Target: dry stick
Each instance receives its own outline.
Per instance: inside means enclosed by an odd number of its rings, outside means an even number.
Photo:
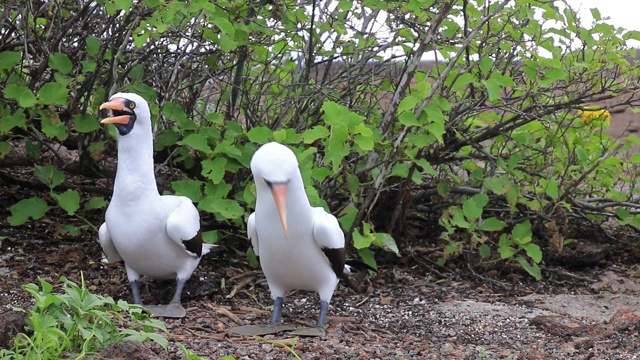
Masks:
[[[242,320],[236,315],[227,309],[223,307],[219,306],[220,307],[216,307],[210,304],[206,304],[205,306],[206,306],[215,312],[215,313],[220,314],[225,316],[234,322],[239,325],[245,325],[245,321]]]
[[[232,277],[227,281],[230,282],[246,277],[250,277],[257,275],[261,275],[262,273],[262,271],[258,270],[251,270],[253,271],[248,271]]]
[[[233,287],[231,291],[231,292],[225,297],[229,299],[234,297],[236,293],[250,283],[256,278],[252,276],[248,277],[245,277]]]
[[[582,276],[568,272],[568,271],[561,269],[551,268],[544,266],[540,266],[540,269],[544,271],[553,273],[562,277],[580,281],[591,282],[593,283],[597,281],[596,280],[591,278]]]

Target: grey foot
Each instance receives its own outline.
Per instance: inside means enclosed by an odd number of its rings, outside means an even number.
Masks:
[[[291,325],[283,325],[269,324],[267,325],[248,325],[240,326],[229,329],[229,333],[230,332],[240,335],[247,336],[260,336],[279,333],[280,332],[295,330],[295,326]]]
[[[145,305],[144,307],[150,311],[153,316],[157,317],[178,318],[182,318],[186,316],[186,309],[179,303],[172,302],[166,305]]]
[[[323,327],[303,327],[291,332],[290,334],[299,336],[310,337],[324,337],[325,335],[325,331]]]

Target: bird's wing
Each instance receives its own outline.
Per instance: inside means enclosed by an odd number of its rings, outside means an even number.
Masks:
[[[342,276],[345,266],[345,238],[342,230],[336,217],[326,212],[323,208],[318,207],[313,209],[314,213],[313,236],[316,243],[324,253],[337,276]]]
[[[166,230],[169,238],[183,247],[186,251],[194,256],[199,257],[205,254],[209,251],[209,247],[203,245],[202,236],[200,230],[200,219],[199,214],[196,208],[189,198],[181,196],[176,196],[166,195],[161,197],[165,204],[175,209],[167,216],[166,225]]]
[[[99,234],[99,242],[102,248],[108,262],[115,262],[123,260],[114,245],[110,236],[106,223],[104,223],[100,226],[98,236]]]
[[[255,217],[256,213],[254,212],[252,213],[251,213],[247,221],[247,233],[251,241],[252,246],[253,250],[257,257],[258,255],[259,257],[259,249],[258,245],[259,245],[258,235],[256,230],[255,221]]]

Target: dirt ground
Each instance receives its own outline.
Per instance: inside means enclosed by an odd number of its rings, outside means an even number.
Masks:
[[[386,359],[640,359],[640,277],[640,255],[629,250],[637,239],[626,239],[597,245],[606,249],[607,256],[587,267],[570,269],[545,264],[543,281],[534,281],[515,269],[477,271],[460,262],[442,268],[434,265],[440,251],[425,238],[424,246],[403,246],[401,258],[382,257],[378,276],[360,274],[356,280],[365,291],[361,295],[339,285],[330,307],[327,334],[324,338],[295,338],[287,333],[261,338],[247,338],[229,334],[228,329],[236,325],[269,323],[271,302],[264,277],[260,271],[249,267],[244,254],[249,241],[240,238],[223,243],[220,248],[205,257],[189,282],[183,297],[189,315],[183,319],[165,321],[169,330],[170,346],[168,352],[153,344],[120,343],[104,350],[101,359],[186,359],[175,344],[180,343],[205,358],[216,359],[229,355],[241,359]],[[88,287],[93,292],[120,299],[132,300],[123,265],[103,265],[95,231],[86,226],[81,236],[60,235],[60,225],[72,222],[83,223],[54,210],[46,218],[13,228],[7,222],[8,206],[36,191],[26,182],[11,181],[21,176],[12,173],[12,177],[0,177],[0,275],[0,347],[9,345],[14,331],[10,324],[21,324],[11,307],[30,307],[32,299],[19,287],[40,277],[58,285],[61,275],[79,283],[82,271]],[[296,291],[287,298],[283,315],[285,323],[312,326],[319,314],[317,294]],[[172,282],[145,281],[143,299],[148,303],[167,303],[174,289]],[[636,115],[628,110],[614,114],[609,134],[638,132],[640,122]],[[102,213],[86,213],[86,218],[96,226],[102,222]],[[88,179],[75,179],[79,183],[108,188],[108,184]]]

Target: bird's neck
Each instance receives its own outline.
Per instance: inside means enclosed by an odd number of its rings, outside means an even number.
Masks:
[[[114,187],[114,196],[123,196],[130,200],[143,197],[155,196],[159,196],[154,172],[153,149],[153,142],[151,136],[132,137],[130,136],[120,136],[118,139],[118,155],[117,170]]]

